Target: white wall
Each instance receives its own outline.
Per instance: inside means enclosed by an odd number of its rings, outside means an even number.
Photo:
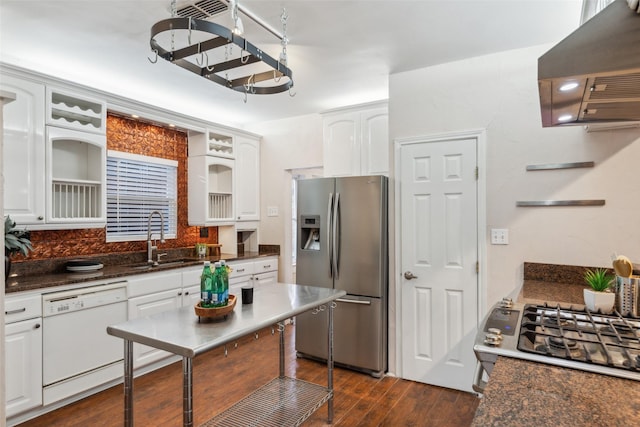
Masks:
[[[521,287],[524,261],[585,266],[609,266],[611,253],[625,254],[635,261],[640,260],[640,221],[635,208],[640,206],[640,180],[636,172],[640,151],[640,129],[586,133],[582,127],[541,128],[537,84],[537,58],[551,47],[540,46],[495,54],[392,75],[390,79],[390,139],[482,128],[487,131],[487,233],[492,228],[509,228],[510,245],[504,246],[487,246],[487,305],[509,294],[515,296]],[[515,208],[516,201],[546,199],[606,199],[605,207]],[[595,168],[551,171],[525,172],[528,164],[574,162],[595,161]]]
[[[246,129],[263,136],[261,144],[261,201],[260,244],[280,244],[281,252],[279,260],[279,280],[285,280],[292,273],[287,270],[291,253],[290,245],[284,243],[290,241],[291,196],[290,175],[287,170],[302,168],[309,168],[321,166],[323,162],[322,141],[322,120],[320,114],[313,114],[280,120],[260,123]],[[277,207],[280,214],[276,217],[267,217],[267,207]]]

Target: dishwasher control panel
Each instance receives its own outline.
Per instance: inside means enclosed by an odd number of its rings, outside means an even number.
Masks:
[[[60,292],[49,293],[42,296],[43,312],[44,317],[56,315],[120,302],[127,301],[126,282],[111,283],[76,289]]]

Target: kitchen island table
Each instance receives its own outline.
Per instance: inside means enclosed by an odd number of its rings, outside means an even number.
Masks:
[[[226,319],[212,320],[197,318],[193,307],[185,307],[107,327],[108,334],[124,339],[124,410],[125,426],[133,427],[133,343],[135,342],[171,352],[182,357],[183,373],[183,426],[193,426],[192,392],[193,388],[193,357],[233,342],[242,337],[269,326],[278,325],[280,340],[279,376],[250,395],[204,424],[208,427],[219,425],[299,425],[327,401],[328,407],[328,422],[332,423],[333,415],[333,316],[334,300],[345,295],[345,291],[309,286],[278,283],[256,287],[254,291],[254,302],[250,305],[238,305]],[[285,377],[284,372],[284,320],[310,310],[328,310],[328,334],[327,387]]]

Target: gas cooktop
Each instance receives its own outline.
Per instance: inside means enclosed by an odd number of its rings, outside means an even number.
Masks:
[[[640,319],[628,318],[613,314],[604,314],[568,308],[533,305],[525,305],[523,310],[518,345],[519,350],[541,355],[640,372]]]

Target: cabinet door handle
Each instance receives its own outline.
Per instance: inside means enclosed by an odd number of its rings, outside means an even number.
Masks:
[[[262,267],[265,269],[269,268],[272,266],[270,265],[266,265]]]
[[[23,307],[23,308],[7,311],[5,311],[5,315],[10,315],[24,312],[26,311],[26,307]]]
[[[241,273],[245,271],[244,269],[237,269],[236,271],[239,273]]]

